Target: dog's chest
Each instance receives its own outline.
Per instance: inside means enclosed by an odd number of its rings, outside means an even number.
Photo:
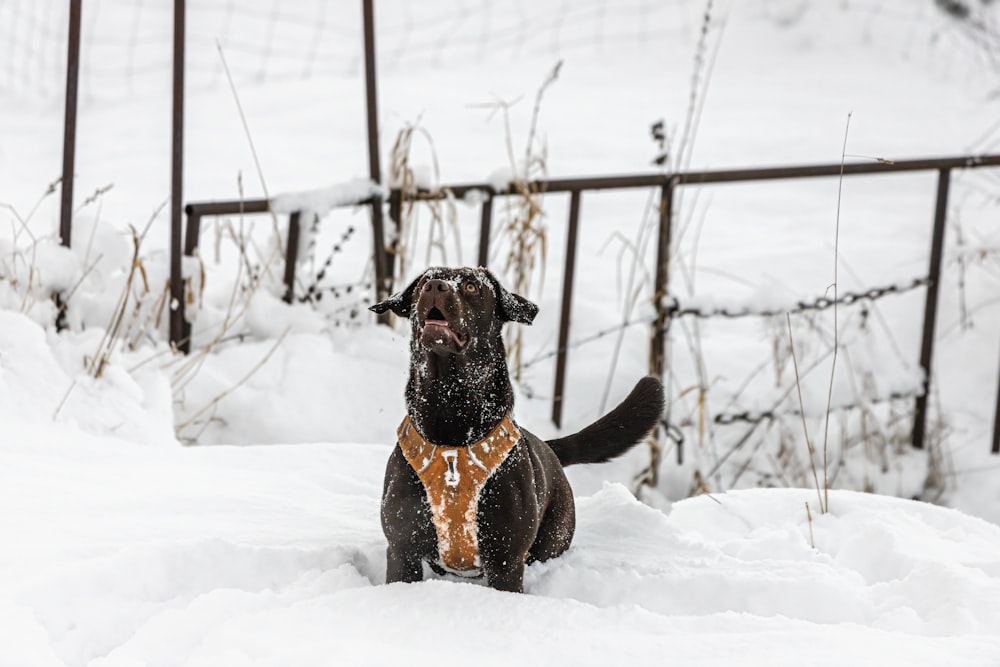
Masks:
[[[413,426],[408,415],[398,429],[398,442],[404,456],[417,474],[425,490],[437,536],[439,561],[445,568],[461,573],[475,572],[480,569],[477,514],[481,493],[488,479],[503,462],[520,439],[520,433],[508,415],[483,439],[467,446],[457,447],[439,446],[425,440]]]

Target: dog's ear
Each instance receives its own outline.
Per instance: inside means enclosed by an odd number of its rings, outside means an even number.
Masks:
[[[497,312],[502,321],[510,321],[525,324],[531,324],[539,309],[537,305],[521,296],[507,291],[499,282],[497,278],[487,269],[480,267],[493,284],[497,300]]]
[[[511,293],[501,287],[499,298],[499,314],[503,320],[516,322],[524,324],[531,324],[538,312],[539,308],[536,304],[516,294]]]
[[[369,307],[370,310],[378,314],[382,314],[389,310],[401,317],[408,318],[410,314],[413,302],[413,295],[416,287],[422,276],[418,276],[403,290],[394,294],[386,299]]]

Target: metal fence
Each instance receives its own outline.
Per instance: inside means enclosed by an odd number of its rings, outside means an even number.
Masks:
[[[589,191],[655,187],[661,191],[653,299],[656,316],[651,322],[649,370],[662,378],[664,372],[666,333],[672,318],[687,316],[733,315],[729,313],[706,313],[682,307],[668,296],[671,236],[675,192],[680,188],[713,184],[821,177],[844,177],[916,171],[937,171],[938,179],[928,272],[910,288],[927,285],[919,365],[924,372],[923,389],[916,397],[912,443],[915,448],[924,447],[928,390],[931,373],[951,170],[1000,166],[1000,155],[991,155],[844,164],[835,164],[549,180],[518,185],[535,193],[570,194],[567,242],[552,413],[554,423],[561,425],[579,218],[583,193]],[[171,312],[169,330],[170,342],[186,352],[190,346],[190,329],[185,317],[185,298],[181,267],[182,254],[190,255],[198,248],[201,218],[209,215],[270,213],[271,205],[268,200],[254,200],[188,204],[184,209],[187,225],[183,225],[181,181],[183,160],[185,0],[174,0],[173,27],[173,72],[170,269]],[[78,79],[81,0],[70,0],[62,195],[61,235],[63,244],[70,245],[72,226],[72,201]],[[370,180],[381,183],[379,155],[373,0],[362,0],[363,15]],[[494,199],[521,191],[512,182],[501,192],[484,183],[449,186],[415,195],[419,199],[437,199],[449,196],[461,197],[474,189],[486,194],[482,205],[478,261],[486,266]],[[385,243],[383,199],[375,198],[353,203],[371,206],[376,299],[384,297],[390,288],[393,255]],[[298,234],[302,211],[290,214],[285,274],[287,301],[293,299]],[[999,382],[991,452],[1000,454],[1000,386]],[[390,219],[398,223],[400,203],[406,194],[395,189],[388,198]],[[898,285],[893,289],[880,290],[878,296],[900,290]],[[812,304],[814,308],[833,306],[832,302]]]
[[[926,431],[928,391],[931,375],[951,170],[1000,167],[1000,155],[988,155],[841,164],[834,164],[561,179],[510,184],[501,191],[484,182],[444,186],[432,192],[405,193],[395,188],[389,195],[390,220],[398,222],[400,203],[405,196],[425,201],[454,197],[460,199],[475,191],[482,195],[477,263],[488,266],[494,200],[527,191],[546,195],[569,194],[570,198],[558,341],[555,353],[555,380],[551,420],[560,427],[567,368],[578,233],[583,192],[657,187],[660,197],[653,299],[656,315],[650,322],[649,372],[663,378],[667,329],[672,318],[691,316],[707,317],[768,316],[778,312],[708,311],[685,307],[668,296],[671,239],[674,197],[679,188],[716,184],[824,177],[828,178],[908,172],[937,171],[938,177],[927,274],[904,284],[873,287],[862,292],[843,294],[836,300],[825,297],[799,304],[792,310],[819,310],[864,299],[872,300],[891,294],[926,287],[926,292],[919,363],[924,375],[923,389],[916,394],[912,446],[923,449]],[[197,249],[202,218],[208,216],[270,213],[270,203],[265,199],[187,204],[186,215],[185,253],[189,255]],[[286,301],[293,301],[297,244],[302,211],[289,214],[288,246],[285,269]],[[190,331],[184,317],[184,298],[170,316],[176,320],[171,340],[182,349],[188,350]],[[717,423],[772,419],[775,414],[717,414]],[[390,266],[392,253],[376,233],[375,265]],[[381,218],[386,201],[370,197],[344,206],[371,205],[374,220]],[[1000,454],[1000,385],[999,381],[992,451]],[[893,395],[882,400],[912,397]],[[183,293],[178,274],[176,289]],[[383,294],[391,287],[386,282]]]

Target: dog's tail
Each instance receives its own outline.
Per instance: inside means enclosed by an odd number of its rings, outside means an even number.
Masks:
[[[661,382],[654,377],[648,376],[641,379],[621,404],[592,424],[575,434],[548,441],[563,467],[575,464],[605,462],[623,454],[648,434],[659,420],[664,408],[664,392]]]

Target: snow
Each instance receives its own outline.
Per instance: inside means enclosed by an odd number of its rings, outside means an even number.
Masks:
[[[169,143],[169,4],[95,2],[85,4],[72,249],[59,244],[58,225],[66,7],[60,3],[0,3],[0,32],[7,47],[0,79],[0,666],[441,665],[443,655],[484,664],[1000,665],[1000,460],[988,454],[998,379],[996,170],[953,171],[927,452],[908,448],[913,399],[882,400],[918,390],[923,289],[839,309],[839,355],[831,386],[832,313],[755,318],[678,319],[670,331],[670,416],[685,442],[664,441],[657,488],[635,488],[650,453],[641,446],[613,463],[569,469],[578,504],[578,535],[564,557],[527,567],[523,597],[453,577],[384,586],[385,541],[378,523],[382,476],[395,428],[402,418],[409,350],[407,325],[374,326],[367,211],[342,205],[385,192],[368,178],[357,10],[328,13],[326,2],[189,3],[185,202],[274,196],[272,216],[204,219],[198,258],[183,261],[195,353],[183,358],[167,346]],[[967,31],[928,2],[715,2],[707,51],[695,57],[705,3],[538,2],[499,11],[488,2],[429,1],[378,0],[380,123],[384,173],[395,134],[419,124],[408,161],[418,186],[485,181],[498,189],[540,157],[550,177],[649,172],[658,150],[648,128],[662,118],[673,162],[699,169],[841,161],[849,112],[848,161],[994,152],[1000,147],[996,67]],[[834,230],[839,221],[839,294],[907,281],[926,274],[936,174],[913,174],[679,189],[670,292],[682,306],[771,309],[832,294]],[[563,429],[550,421],[568,196],[544,197],[545,267],[524,296],[541,307],[531,326],[514,325],[524,336],[515,418],[544,439],[577,430],[611,407],[646,370],[649,327],[614,328],[624,319],[648,322],[656,197],[648,191],[583,193]],[[458,206],[414,207],[414,227],[386,234],[403,243],[401,287],[427,266],[474,264],[482,191]],[[284,303],[283,265],[271,261],[294,210],[304,210],[296,295],[323,294],[309,302]],[[830,450],[830,513],[822,514],[809,463],[788,338],[793,338],[810,440]],[[695,59],[716,53],[690,159],[680,157]],[[517,201],[495,197],[490,268],[511,287],[503,229]],[[775,411],[785,416],[758,427],[713,424],[715,414]],[[560,59],[560,78],[545,90],[531,151],[525,151],[537,86]],[[219,43],[230,65],[255,148],[252,152],[219,62]],[[56,332],[54,291],[67,295],[66,330]],[[990,3],[971,3],[980,27],[997,25]],[[832,385],[831,434],[822,431]]]
[[[509,166],[500,167],[489,173],[486,179],[486,183],[496,192],[504,192],[508,187],[517,177],[514,168]]]
[[[358,178],[324,188],[297,192],[281,193],[273,196],[271,200],[271,210],[278,214],[285,214],[297,211],[305,211],[323,217],[337,207],[353,205],[376,196],[384,198],[387,194],[383,188],[369,179]]]
[[[384,543],[378,523],[381,469],[389,447],[347,444],[142,450],[114,438],[86,436],[71,428],[8,421],[0,459],[0,528],[10,546],[0,551],[0,578],[5,626],[23,631],[0,635],[0,663],[109,665],[306,664],[331,660],[378,665],[404,655],[413,664],[436,664],[444,644],[453,655],[474,655],[486,664],[549,663],[569,656],[583,664],[661,664],[666,651],[674,660],[745,664],[932,664],[951,659],[967,665],[993,665],[1000,652],[1000,527],[948,509],[918,502],[839,491],[830,496],[831,514],[819,516],[812,490],[749,490],[679,501],[666,513],[643,504],[617,483],[579,500],[579,529],[571,551],[557,560],[527,568],[525,596],[501,593],[451,577],[417,584],[384,586]],[[813,505],[812,547],[805,503]]]

